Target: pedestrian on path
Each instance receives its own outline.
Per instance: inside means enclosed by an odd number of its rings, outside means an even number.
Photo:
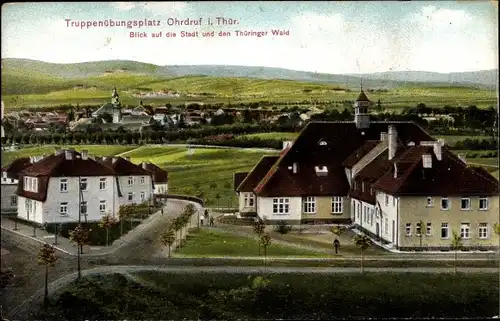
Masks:
[[[162,216],[164,214],[164,210],[162,206],[161,211]]]
[[[204,222],[204,217],[203,214],[200,218],[200,221],[202,227]]]
[[[210,218],[210,226],[214,226],[214,218],[212,215]]]
[[[339,253],[340,243],[336,237],[333,243],[335,251],[335,254],[338,255]]]

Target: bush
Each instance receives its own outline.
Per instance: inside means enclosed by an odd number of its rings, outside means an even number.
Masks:
[[[285,221],[279,221],[275,229],[278,233],[282,234],[286,234],[290,232],[292,229],[293,228],[289,225],[287,225]]]

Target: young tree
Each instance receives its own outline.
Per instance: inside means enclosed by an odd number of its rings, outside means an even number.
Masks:
[[[81,247],[87,243],[88,241],[88,235],[90,231],[82,226],[80,223],[75,229],[69,232],[70,240],[73,244],[77,246],[77,249]],[[79,250],[77,250],[78,273],[78,278],[80,281],[81,277],[81,254]]]
[[[182,224],[178,217],[174,219],[173,219],[170,226],[171,226],[171,228],[174,232],[176,235],[178,231],[179,232],[178,245],[180,249],[181,245],[182,229]]]
[[[132,204],[125,204],[119,207],[118,215],[120,222],[120,236],[124,235],[123,234],[123,227],[124,221],[132,216],[133,212]]]
[[[171,229],[169,229],[163,233],[161,237],[161,239],[162,243],[166,246],[168,246],[168,258],[171,258],[171,248],[172,246],[175,242],[175,232]]]
[[[418,223],[417,221],[417,227],[416,236],[419,237],[420,249],[420,251],[423,251],[423,237],[425,232],[424,231],[424,227],[426,223],[422,220],[421,219]]]
[[[117,223],[117,221],[113,215],[109,214],[108,214],[104,216],[103,216],[99,222],[99,227],[104,228],[106,231],[106,246],[110,245],[109,244],[109,230],[113,225]]]
[[[261,238],[265,231],[266,226],[264,221],[259,219],[253,223],[253,230],[257,235],[259,239],[259,242],[260,242],[260,238]],[[259,243],[258,250],[258,252],[260,257],[260,243]]]
[[[54,247],[46,243],[41,247],[41,248],[38,255],[38,264],[40,265],[44,265],[45,267],[45,285],[44,304],[46,308],[48,301],[48,277],[49,267],[55,266],[54,265],[57,260]]]
[[[455,255],[454,273],[457,274],[457,267],[458,255],[458,251],[462,249],[463,247],[463,242],[461,236],[455,232],[453,232],[453,234],[451,246],[454,251]]]
[[[335,238],[339,238],[345,230],[345,227],[339,225],[335,225],[337,226],[332,227],[330,231],[334,236],[335,234]]]
[[[264,249],[264,268],[266,268],[266,264],[267,250],[268,247],[271,243],[271,238],[269,234],[267,232],[260,237],[260,244]]]
[[[218,192],[215,196],[215,197],[217,201],[217,208],[220,208],[220,201],[219,203],[221,196]]]
[[[372,242],[368,236],[359,234],[354,237],[354,242],[357,247],[360,248],[361,252],[361,273],[364,273],[364,251],[370,247],[372,243]]]

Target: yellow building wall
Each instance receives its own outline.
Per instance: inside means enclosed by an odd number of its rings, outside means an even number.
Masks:
[[[470,239],[462,239],[464,246],[499,246],[499,241],[498,236],[494,233],[493,228],[494,224],[499,222],[499,196],[488,197],[488,210],[479,210],[479,197],[475,196],[470,197],[470,210],[461,210],[461,197],[448,197],[451,206],[449,210],[441,210],[441,197],[433,197],[433,206],[427,207],[427,197],[400,197],[399,220],[399,247],[420,247],[420,237],[416,236],[416,229],[417,223],[421,220],[423,221],[422,232],[423,233],[422,242],[422,247],[450,247],[452,242],[453,232],[460,234],[460,229],[461,223],[469,223],[470,227],[469,231]],[[488,223],[488,237],[485,239],[479,239],[479,223]],[[448,233],[449,237],[446,240],[441,238],[441,223],[448,223]],[[411,223],[412,236],[406,236],[406,223]],[[432,231],[430,236],[426,234],[426,223],[431,223]]]
[[[347,197],[343,197],[343,213],[340,214],[336,213],[332,213],[332,197],[328,196],[321,196],[315,197],[316,203],[316,213],[304,213],[304,197],[302,200],[302,204],[301,215],[302,219],[350,219],[350,199]]]

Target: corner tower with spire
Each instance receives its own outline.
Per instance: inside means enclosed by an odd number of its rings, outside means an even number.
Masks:
[[[355,114],[354,121],[358,129],[367,128],[370,126],[370,119],[369,108],[371,104],[370,100],[369,100],[364,92],[361,83],[360,92],[358,97],[354,103]]]

